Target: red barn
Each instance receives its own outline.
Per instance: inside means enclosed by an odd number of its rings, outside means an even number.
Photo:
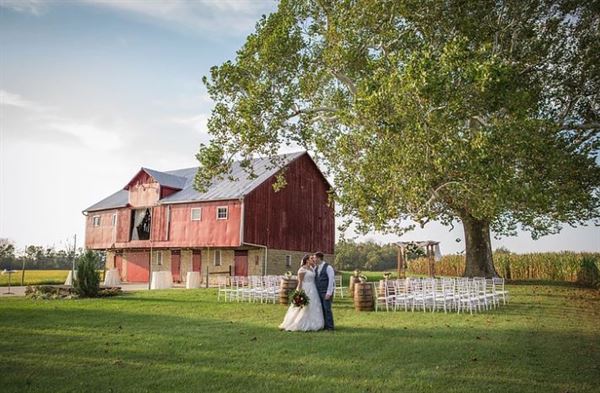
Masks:
[[[86,217],[85,247],[90,249],[107,251],[107,268],[118,267],[124,282],[148,282],[150,271],[171,270],[175,281],[183,280],[187,271],[201,271],[203,276],[208,272],[214,274],[251,275],[277,274],[296,269],[301,258],[305,253],[323,251],[328,261],[333,261],[335,235],[334,206],[329,201],[330,185],[308,153],[298,152],[280,156],[284,165],[273,168],[269,160],[260,158],[252,161],[255,177],[249,177],[238,162],[234,163],[230,178],[215,181],[205,193],[194,190],[193,182],[197,167],[163,172],[142,168],[124,188],[84,210]],[[275,193],[272,186],[280,170],[285,170],[286,187]]]

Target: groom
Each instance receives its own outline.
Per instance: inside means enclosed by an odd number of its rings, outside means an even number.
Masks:
[[[315,282],[321,302],[324,318],[324,330],[334,330],[334,321],[331,307],[333,294],[334,293],[335,279],[333,267],[323,260],[323,253],[319,252],[314,253],[317,265]]]

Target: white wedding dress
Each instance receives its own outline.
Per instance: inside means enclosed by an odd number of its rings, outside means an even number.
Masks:
[[[301,267],[298,271],[298,275],[304,272],[304,277],[302,287],[309,299],[309,304],[301,308],[296,307],[292,304],[289,308],[282,323],[278,328],[288,331],[315,331],[323,329],[324,325],[324,320],[322,308],[315,282],[315,278],[316,274],[310,268]]]

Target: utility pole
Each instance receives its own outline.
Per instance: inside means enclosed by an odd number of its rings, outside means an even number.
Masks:
[[[72,277],[71,284],[72,286],[75,278],[75,265],[76,247],[76,234],[74,234],[73,252],[72,261],[72,272],[71,279]]]

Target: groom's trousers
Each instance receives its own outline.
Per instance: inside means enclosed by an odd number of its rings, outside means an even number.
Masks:
[[[323,311],[324,319],[324,328],[327,329],[333,330],[334,328],[334,323],[332,309],[332,299],[326,300],[325,298],[325,294],[320,294],[320,298]]]

